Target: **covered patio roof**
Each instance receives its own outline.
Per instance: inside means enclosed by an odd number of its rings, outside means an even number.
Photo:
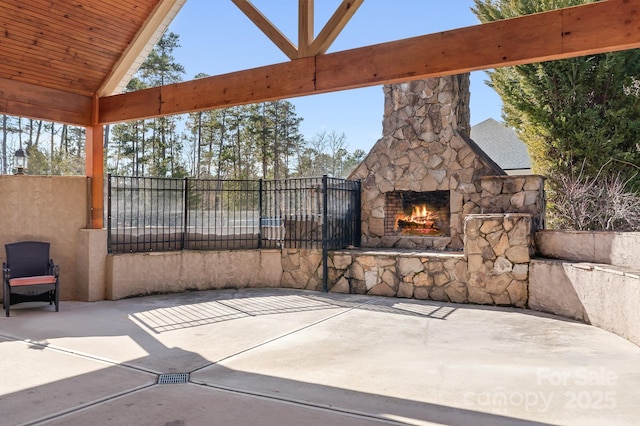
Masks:
[[[94,177],[92,226],[102,228],[102,124],[329,92],[449,74],[640,47],[640,3],[630,0],[610,0],[564,9],[328,54],[323,53],[364,0],[343,0],[335,13],[315,39],[313,28],[313,0],[298,0],[299,30],[297,46],[288,40],[247,0],[231,0],[292,60],[283,63],[123,94],[119,93],[186,0],[64,0],[53,2],[42,0],[0,0],[0,26],[0,113],[79,125],[87,127],[87,176]]]
[[[324,54],[332,40],[364,0],[344,1],[317,38],[313,38],[313,0],[299,0],[300,27],[298,47],[285,38],[248,0],[231,0],[291,58],[290,62],[120,95],[123,88],[186,0],[91,0],[50,2],[42,0],[23,2],[15,0],[0,0],[2,35],[0,49],[0,112],[84,126],[306,95],[504,66],[640,47],[640,4],[627,0],[609,0],[555,11],[334,53]]]
[[[0,112],[80,125],[93,124],[91,98],[120,93],[186,0],[144,0],[128,1],[114,0],[50,1],[38,0],[28,1],[0,0],[2,37],[0,47]]]

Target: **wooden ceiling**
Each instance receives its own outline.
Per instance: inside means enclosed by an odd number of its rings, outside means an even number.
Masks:
[[[2,45],[3,57],[0,63],[0,77],[90,96],[97,92],[126,49],[157,3],[157,0],[123,2],[111,0],[105,0],[91,4],[73,1],[19,0],[1,0],[0,5],[2,12]]]
[[[0,110],[17,115],[37,116],[77,124],[90,122],[92,97],[114,94],[121,90],[186,0],[0,0]],[[44,106],[38,98],[46,101]]]
[[[313,0],[299,0],[300,32],[297,47],[280,36],[277,29],[263,20],[248,0],[231,0],[291,58],[290,62],[131,93],[117,95],[186,0],[0,0],[0,112],[86,126],[334,91],[496,67],[640,47],[640,0],[608,0],[576,7],[356,49],[328,54],[322,54],[363,0],[343,0],[337,12],[327,24],[327,31],[313,40]]]

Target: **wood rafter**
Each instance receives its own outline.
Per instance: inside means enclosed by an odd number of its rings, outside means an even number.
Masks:
[[[290,62],[120,95],[100,99],[100,123],[107,123],[189,112],[362,87],[520,64],[545,61],[640,47],[640,2],[625,0],[609,0],[537,14],[335,53],[298,59]]]
[[[309,49],[310,56],[314,56],[320,54],[324,54],[346,25],[351,18],[362,4],[365,0],[352,0],[350,1],[342,1],[338,8],[321,31],[316,39],[312,43]]]
[[[314,0],[298,0],[298,48],[270,21],[248,0],[230,0],[289,58],[293,60],[325,53],[330,46],[365,0],[343,0],[335,12],[314,40]]]
[[[291,59],[296,59],[298,56],[298,51],[295,45],[270,21],[248,0],[231,0],[271,41]]]
[[[98,92],[98,96],[104,96],[112,94],[124,88],[121,86],[129,80],[153,47],[170,21],[174,18],[180,9],[186,2],[186,0],[162,0],[156,6],[145,22],[140,30],[103,82]]]
[[[309,49],[314,38],[314,0],[299,0],[299,12],[298,35],[298,57],[315,56],[310,53]]]

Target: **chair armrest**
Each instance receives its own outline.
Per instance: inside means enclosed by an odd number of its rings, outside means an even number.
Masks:
[[[8,282],[8,281],[10,278],[10,267],[9,269],[4,261],[2,265],[3,282]]]
[[[49,262],[49,268],[50,274],[56,276],[54,277],[59,277],[59,269],[60,271],[59,265],[54,264],[54,263],[53,259],[50,259]]]

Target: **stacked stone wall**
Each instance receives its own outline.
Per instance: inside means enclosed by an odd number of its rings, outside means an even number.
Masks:
[[[434,300],[447,302],[483,304],[526,307],[528,298],[528,283],[531,242],[531,214],[493,214],[489,215],[470,215],[465,220],[465,253],[414,252],[391,250],[350,250],[331,252],[329,259],[329,284],[332,292],[363,294]]]
[[[469,302],[483,304],[512,305],[522,307],[526,307],[528,296],[528,286],[529,266],[532,247],[531,226],[531,215],[525,214],[495,214],[491,215],[470,215],[465,218],[465,246],[464,251],[467,261]]]
[[[467,301],[466,285],[467,263],[462,254],[436,253],[406,253],[394,251],[382,252],[341,251],[330,254],[329,277],[333,285],[330,290],[334,292],[435,300],[439,301],[463,303]]]
[[[529,175],[525,176],[489,176],[480,178],[476,183],[476,191],[464,197],[463,215],[474,214],[509,213],[526,213],[532,215],[532,232],[545,228],[546,204],[546,199],[544,187],[545,177],[537,175]]]
[[[318,291],[322,291],[322,251],[319,249],[282,249],[282,270],[281,287],[288,288],[311,290]]]

